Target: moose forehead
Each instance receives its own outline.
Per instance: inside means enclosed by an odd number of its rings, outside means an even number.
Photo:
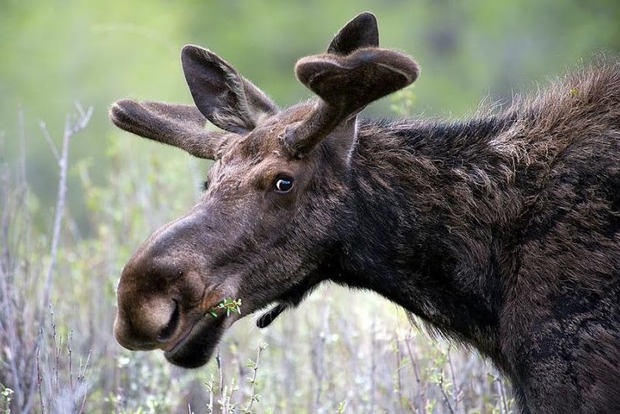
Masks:
[[[282,142],[282,138],[289,128],[293,127],[307,119],[312,109],[315,105],[312,101],[294,106],[262,120],[256,128],[244,135],[238,135],[233,137],[229,142],[220,159],[222,164],[238,163],[240,162],[246,165],[255,165],[269,158],[290,159],[291,157],[285,149]]]
[[[287,131],[305,120],[315,104],[311,102],[307,102],[294,106],[262,120],[256,128],[243,135],[231,134],[219,159],[212,167],[208,174],[211,182],[228,179],[232,179],[236,181],[247,180],[251,177],[266,181],[272,180],[279,173],[292,173],[293,165],[300,161],[291,156],[283,145],[282,138]]]

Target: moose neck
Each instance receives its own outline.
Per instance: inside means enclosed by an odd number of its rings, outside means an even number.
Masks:
[[[503,283],[502,275],[508,274],[508,268],[517,265],[505,259],[515,243],[512,238],[524,207],[522,192],[515,185],[514,171],[507,159],[493,149],[492,139],[508,126],[508,120],[490,119],[466,124],[367,124],[360,126],[359,141],[352,160],[348,224],[343,229],[344,238],[342,264],[346,271],[339,282],[352,286],[371,289],[399,304],[442,333],[474,345],[489,356],[499,358],[497,335]]]

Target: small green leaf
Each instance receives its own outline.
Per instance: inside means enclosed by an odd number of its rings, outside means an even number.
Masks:
[[[226,313],[226,316],[230,316],[230,312],[235,312],[241,314],[240,308],[241,304],[241,299],[234,300],[230,298],[225,298],[224,300],[214,307],[209,310],[209,313],[214,317],[218,317],[217,309],[225,309]]]

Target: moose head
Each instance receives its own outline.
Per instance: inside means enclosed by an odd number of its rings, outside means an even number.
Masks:
[[[302,58],[295,66],[296,77],[319,98],[281,110],[259,89],[211,51],[192,45],[183,47],[181,58],[183,71],[195,105],[120,100],[111,107],[110,117],[117,126],[134,134],[180,148],[197,157],[216,161],[210,169],[201,200],[185,215],[165,225],[148,238],[124,267],[118,288],[118,309],[114,329],[119,344],[131,350],[162,349],[169,362],[186,367],[198,367],[207,362],[226,329],[238,319],[270,305],[275,306],[257,321],[259,326],[266,326],[284,309],[298,304],[313,287],[341,272],[334,258],[345,236],[346,208],[351,156],[355,149],[358,135],[357,116],[368,104],[412,83],[418,75],[418,67],[411,58],[395,51],[380,48],[375,16],[365,12],[347,24],[333,39],[326,53]],[[218,304],[241,300],[241,314],[228,313]],[[207,128],[206,121],[218,127],[218,131]]]

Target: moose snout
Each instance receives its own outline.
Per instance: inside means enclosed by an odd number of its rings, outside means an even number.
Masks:
[[[114,334],[120,345],[131,350],[139,350],[166,349],[167,345],[189,319],[188,313],[194,304],[200,302],[204,289],[201,279],[192,267],[200,263],[199,257],[189,256],[185,253],[188,249],[186,243],[194,243],[195,228],[200,221],[196,216],[190,214],[167,224],[151,235],[130,259],[123,269],[117,290],[118,308],[114,325]]]
[[[130,310],[120,301],[114,324],[114,334],[120,345],[131,350],[150,350],[164,347],[167,342],[173,335],[177,328],[180,318],[180,309],[178,304],[175,300],[162,298],[156,298],[140,303],[133,302]]]

